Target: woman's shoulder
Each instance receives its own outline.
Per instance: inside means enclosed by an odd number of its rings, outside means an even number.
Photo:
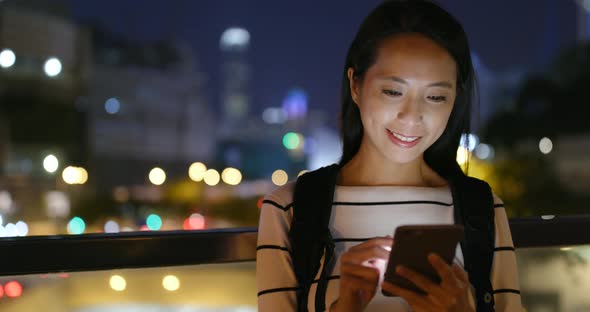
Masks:
[[[498,195],[492,190],[492,193],[494,205],[502,205],[503,208],[504,203],[500,196]]]
[[[292,204],[293,200],[293,194],[295,186],[295,181],[291,181],[281,186],[279,186],[267,193],[264,198],[264,201],[268,203],[274,203],[279,205],[283,207],[286,207]]]

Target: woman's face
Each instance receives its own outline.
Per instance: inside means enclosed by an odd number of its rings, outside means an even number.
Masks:
[[[456,63],[449,53],[432,40],[420,34],[409,33],[397,35],[382,41],[377,50],[376,61],[367,71],[362,79],[352,79],[353,69],[348,69],[352,98],[359,108],[364,131],[360,152],[366,153],[399,163],[408,163],[422,156],[425,150],[433,144],[442,134],[446,126],[453,107],[456,95]]]

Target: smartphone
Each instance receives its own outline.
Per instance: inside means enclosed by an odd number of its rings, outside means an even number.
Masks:
[[[394,241],[389,260],[384,277],[385,280],[400,287],[410,290],[420,294],[425,294],[420,288],[416,287],[413,283],[397,274],[395,271],[396,266],[402,265],[424,275],[432,280],[436,283],[440,283],[440,278],[436,271],[428,261],[427,256],[431,253],[436,253],[449,264],[451,264],[455,256],[457,246],[463,236],[464,227],[460,225],[448,224],[435,225],[406,225],[396,228],[393,239]],[[382,293],[386,296],[397,296],[383,290]]]

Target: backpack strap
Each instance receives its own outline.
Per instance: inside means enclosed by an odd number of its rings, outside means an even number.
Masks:
[[[308,296],[310,288],[317,273],[320,268],[322,255],[325,255],[324,265],[318,283],[315,301],[316,311],[325,311],[325,294],[327,286],[327,278],[329,273],[327,269],[332,259],[334,246],[329,228],[329,222],[331,214],[336,181],[340,165],[334,164],[304,174],[298,178],[295,185],[293,205],[293,217],[288,235],[290,241],[292,253],[292,261],[295,273],[299,286],[297,293],[298,312],[303,312],[307,311]]]
[[[494,305],[493,290],[490,279],[495,243],[495,231],[493,197],[490,186],[485,181],[462,175],[449,179],[453,198],[455,223],[462,224],[465,230],[461,245],[464,257],[464,266],[469,275],[469,280],[475,289],[476,303],[476,311],[481,312],[494,311]]]

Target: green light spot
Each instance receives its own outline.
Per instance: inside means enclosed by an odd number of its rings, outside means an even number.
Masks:
[[[82,234],[85,230],[85,222],[79,217],[74,217],[69,222],[67,227],[70,234]]]
[[[162,222],[161,218],[157,215],[156,214],[152,214],[147,217],[146,224],[149,229],[154,231],[159,230],[162,226]]]
[[[297,149],[300,144],[300,138],[298,134],[292,132],[286,133],[283,138],[283,145],[288,149]]]

